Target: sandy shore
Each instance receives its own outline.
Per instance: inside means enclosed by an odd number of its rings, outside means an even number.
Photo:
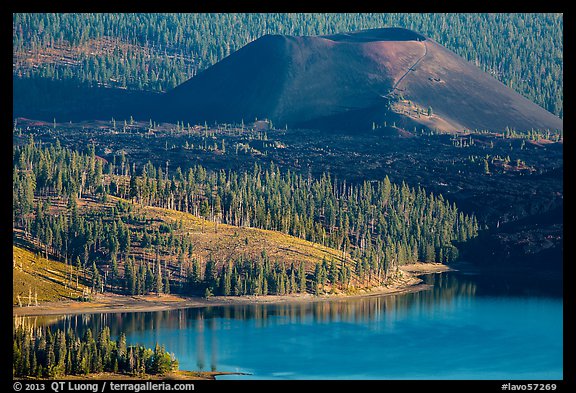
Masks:
[[[24,307],[13,307],[13,316],[22,316],[59,315],[71,314],[98,313],[141,312],[159,311],[175,309],[238,305],[263,304],[274,304],[304,302],[314,302],[372,296],[395,295],[429,289],[428,285],[422,284],[422,280],[414,275],[419,274],[428,274],[454,270],[445,265],[429,263],[421,263],[401,266],[402,275],[387,286],[374,287],[368,290],[359,290],[353,293],[329,294],[317,296],[309,294],[296,294],[280,296],[275,295],[257,296],[218,296],[209,298],[193,297],[187,297],[176,295],[162,295],[130,296],[111,294],[104,294],[96,296],[92,302],[64,301],[44,303],[38,306]]]
[[[85,375],[65,375],[63,378],[67,380],[107,380],[120,381],[124,380],[131,381],[137,381],[142,384],[148,380],[156,381],[161,380],[215,380],[217,376],[228,375],[245,375],[244,373],[212,371],[198,371],[176,370],[163,375],[152,375],[148,374],[142,375],[133,375],[109,372],[93,373]],[[31,377],[25,377],[20,379],[23,380],[41,381],[50,379]]]
[[[418,263],[414,264],[403,265],[400,269],[406,272],[418,274],[428,274],[444,272],[449,271],[456,270],[446,265],[439,263]]]

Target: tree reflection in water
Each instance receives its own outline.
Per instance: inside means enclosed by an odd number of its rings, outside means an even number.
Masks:
[[[206,350],[210,353],[210,370],[217,370],[217,330],[231,330],[230,320],[252,320],[254,328],[267,328],[271,326],[283,324],[314,324],[338,322],[347,322],[354,323],[376,321],[383,321],[388,325],[405,316],[409,309],[418,308],[419,312],[441,312],[443,307],[448,307],[456,295],[463,298],[475,296],[476,286],[472,280],[466,280],[451,274],[442,273],[423,276],[424,282],[432,289],[404,294],[383,296],[372,296],[333,300],[321,300],[308,303],[292,303],[241,305],[183,309],[152,312],[86,314],[59,316],[14,317],[14,326],[28,326],[32,328],[71,329],[82,335],[90,327],[94,333],[106,326],[110,328],[112,337],[117,337],[120,332],[125,332],[128,337],[152,332],[153,341],[161,343],[161,330],[171,330],[186,331],[186,335],[182,334],[178,335],[176,343],[179,351],[196,352],[196,365],[199,370],[206,370]],[[189,340],[193,333],[195,344],[191,346]]]
[[[268,329],[282,326],[284,334],[292,334],[289,343],[315,338],[314,334],[327,334],[328,330],[318,329],[312,332],[312,326],[335,323],[352,324],[383,332],[390,331],[407,318],[442,319],[475,298],[486,296],[526,296],[528,287],[531,295],[557,296],[557,293],[538,293],[537,286],[518,281],[518,277],[502,276],[476,275],[458,272],[423,275],[424,283],[431,289],[403,294],[314,301],[306,303],[257,304],[183,309],[153,312],[94,314],[84,314],[67,316],[15,317],[14,324],[39,329],[49,328],[72,329],[82,335],[87,328],[98,331],[105,326],[109,327],[114,338],[125,331],[129,342],[152,346],[157,342],[164,344],[169,352],[177,352],[179,359],[183,356],[188,357],[186,367],[201,370],[215,370],[223,366],[219,360],[224,362],[229,353],[239,350],[238,343],[254,334],[258,335],[258,329]]]

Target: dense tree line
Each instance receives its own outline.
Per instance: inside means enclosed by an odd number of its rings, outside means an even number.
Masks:
[[[504,83],[551,112],[563,118],[563,14],[514,13],[416,14],[345,14],[227,14],[97,14],[26,14],[16,13],[13,17],[13,51],[15,55],[14,75],[21,77],[42,77],[157,91],[164,91],[179,84],[243,46],[265,34],[314,35],[390,26],[409,28],[424,34],[469,60]],[[102,42],[107,39],[108,50],[80,51],[74,58],[63,61],[41,62],[38,67],[30,67],[28,62],[17,60],[31,53],[38,59],[43,50],[57,46],[81,46],[93,42]]]
[[[169,174],[149,162],[141,167],[131,166],[124,156],[114,157],[110,162],[97,157],[91,145],[84,154],[55,144],[42,146],[30,137],[29,143],[13,148],[13,173],[14,223],[44,251],[78,267],[76,279],[92,285],[93,291],[104,291],[106,286],[120,288],[129,294],[170,293],[174,273],[179,279],[179,290],[202,291],[215,294],[283,294],[297,291],[323,289],[324,285],[348,287],[353,272],[359,278],[356,283],[368,283],[377,277],[379,282],[386,278],[389,271],[403,264],[419,261],[453,262],[459,255],[453,242],[464,242],[477,234],[478,224],[474,216],[465,215],[440,195],[426,194],[425,190],[391,183],[387,177],[382,181],[352,185],[334,180],[327,173],[318,180],[290,172],[282,173],[273,163],[267,170],[256,165],[252,172],[208,171],[198,164],[184,172],[179,168]],[[309,278],[310,286],[298,267],[273,264],[265,258],[249,261],[221,261],[218,267],[209,260],[203,271],[185,271],[183,261],[192,259],[194,246],[188,236],[174,234],[178,223],[154,225],[144,214],[133,213],[133,203],[119,201],[111,206],[81,213],[77,203],[83,196],[106,201],[109,195],[130,198],[133,202],[187,212],[215,222],[278,231],[340,250],[343,263],[336,267],[323,262]],[[136,262],[131,252],[134,242],[142,249],[140,260]],[[166,256],[178,257],[177,272],[166,263]],[[190,278],[187,288],[182,287],[188,273]]]
[[[32,329],[19,327],[14,330],[13,337],[13,377],[22,377],[55,378],[70,375],[82,375],[105,372],[123,373],[132,375],[155,374],[163,374],[178,369],[178,361],[162,347],[156,345],[154,350],[138,345],[127,345],[124,332],[117,340],[112,340],[110,336],[110,328],[104,327],[95,338],[90,328],[80,338],[71,328],[65,332],[59,329],[53,332],[49,328],[43,329]]]
[[[441,196],[427,195],[422,188],[412,189],[405,184],[392,184],[387,177],[382,181],[350,185],[333,181],[329,174],[325,174],[319,179],[305,178],[289,171],[283,175],[273,163],[267,170],[256,165],[251,173],[221,172],[208,172],[200,165],[189,169],[186,175],[178,168],[172,178],[167,178],[160,167],[156,168],[150,162],[142,167],[141,176],[134,175],[130,193],[134,200],[140,203],[188,212],[205,218],[239,226],[247,226],[278,231],[350,253],[355,257],[385,259],[386,248],[396,256],[392,258],[397,265],[416,260],[450,262],[456,258],[457,251],[451,242],[463,242],[477,234],[478,226],[475,217],[465,215]]]
[[[208,296],[214,295],[231,296],[256,295],[266,295],[271,294],[282,295],[296,293],[307,293],[307,280],[304,265],[301,261],[297,266],[293,263],[287,268],[285,264],[277,262],[272,263],[264,251],[260,257],[253,260],[241,257],[237,260],[226,262],[220,270],[216,269],[216,263],[210,259],[203,270],[198,260],[194,260],[191,268],[187,275],[188,290]]]

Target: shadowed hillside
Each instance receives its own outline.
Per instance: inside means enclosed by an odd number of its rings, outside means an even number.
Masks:
[[[409,30],[394,28],[384,28],[324,36],[291,36],[267,35],[249,44],[198,75],[157,99],[152,105],[143,109],[142,116],[148,112],[155,118],[175,122],[181,120],[193,122],[252,120],[256,118],[270,118],[277,125],[308,127],[366,129],[374,123],[393,121],[407,129],[417,126],[452,131],[467,129],[503,130],[506,126],[520,130],[531,129],[562,129],[562,120],[518,94],[481,70],[435,42]]]
[[[86,287],[81,273],[78,273],[76,268],[54,260],[45,258],[26,249],[17,246],[13,246],[13,304],[25,306],[50,301],[73,299],[80,299]],[[78,286],[76,286],[76,275],[80,276]]]

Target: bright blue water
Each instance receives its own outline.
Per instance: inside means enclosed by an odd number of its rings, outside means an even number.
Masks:
[[[563,330],[562,294],[519,290],[503,280],[452,272],[426,276],[426,280],[435,286],[432,290],[402,295],[299,304],[218,307],[145,313],[130,313],[69,317],[57,323],[61,326],[71,325],[77,329],[109,325],[114,335],[121,330],[126,331],[128,341],[153,347],[157,341],[180,360],[180,369],[248,372],[249,376],[225,376],[218,379],[535,379],[562,379]]]

